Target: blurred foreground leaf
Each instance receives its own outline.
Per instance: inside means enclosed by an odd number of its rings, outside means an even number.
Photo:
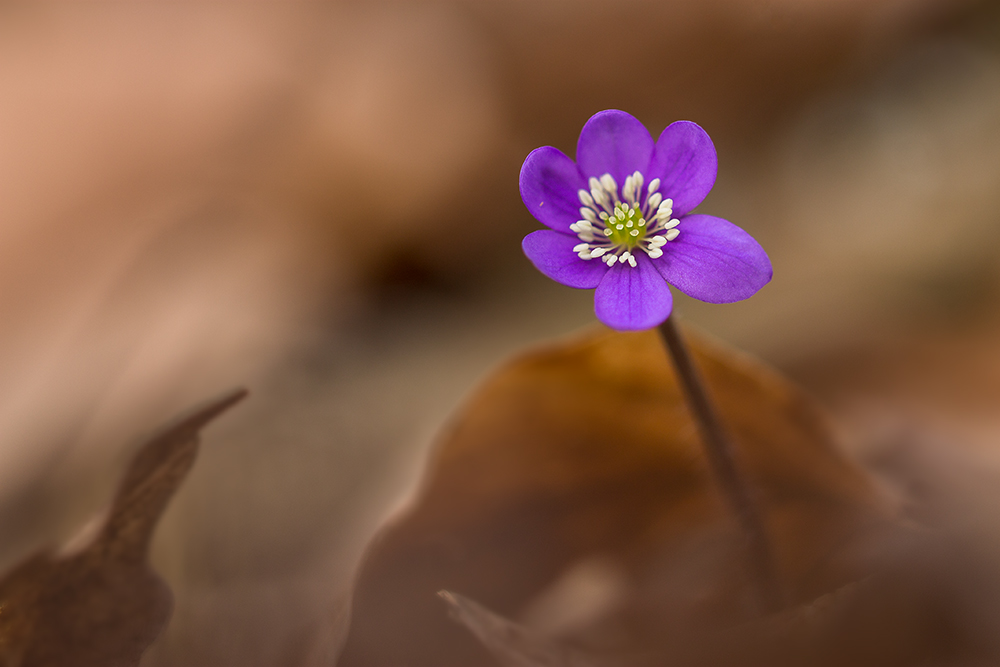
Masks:
[[[594,667],[595,663],[583,655],[537,636],[514,623],[497,615],[473,601],[454,593],[442,590],[438,595],[447,603],[451,617],[463,625],[479,639],[502,667]]]
[[[656,332],[618,333],[599,330],[522,356],[494,373],[466,403],[442,437],[418,499],[373,545],[357,582],[351,631],[340,667],[399,664],[435,666],[494,664],[469,634],[444,616],[434,592],[443,589],[460,592],[548,638],[566,639],[598,652],[636,655],[670,655],[674,662],[695,660],[723,634],[754,625],[739,536],[709,477],[697,434]],[[804,605],[869,574],[865,556],[869,538],[892,520],[893,510],[865,472],[840,453],[824,416],[800,390],[760,363],[689,332],[696,359],[739,448],[739,457],[761,496],[783,583],[794,605]]]
[[[145,648],[155,639],[169,618],[173,600],[169,588],[148,564],[149,545],[158,519],[196,459],[200,429],[247,394],[241,389],[203,405],[161,430],[141,447],[126,472],[107,515],[95,539],[71,553],[42,552],[25,560],[0,581],[0,664],[11,667],[127,667],[137,665]]]

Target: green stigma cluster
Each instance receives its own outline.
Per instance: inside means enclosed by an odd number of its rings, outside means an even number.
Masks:
[[[612,214],[602,213],[600,216],[606,227],[604,234],[614,246],[623,246],[630,250],[639,244],[645,237],[647,229],[646,222],[638,205],[619,202],[615,206]]]

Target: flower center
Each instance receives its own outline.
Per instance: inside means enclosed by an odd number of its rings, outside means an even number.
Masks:
[[[646,223],[638,206],[634,205],[630,206],[620,203],[616,203],[614,211],[614,215],[605,220],[606,229],[611,232],[607,237],[608,241],[615,246],[623,245],[630,250],[636,246],[645,237],[646,229]]]
[[[626,178],[620,197],[617,184],[610,174],[589,179],[590,190],[579,189],[578,196],[583,206],[579,209],[582,219],[569,227],[583,241],[573,248],[583,260],[599,258],[611,267],[617,262],[637,266],[633,251],[641,250],[654,259],[663,255],[662,247],[679,236],[679,220],[672,218],[672,199],[663,199],[659,192],[660,180],[656,179],[650,182],[642,199],[644,179],[641,173],[637,171]]]

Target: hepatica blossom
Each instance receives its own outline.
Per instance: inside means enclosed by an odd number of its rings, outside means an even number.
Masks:
[[[595,288],[595,312],[599,320],[617,330],[639,330],[657,326],[669,317],[673,304],[668,283],[690,296],[710,303],[727,303],[749,298],[771,279],[773,269],[765,252],[749,234],[724,219],[690,212],[702,202],[715,183],[718,160],[713,143],[705,131],[694,122],[680,121],[667,126],[656,142],[638,120],[623,111],[609,110],[596,114],[585,124],[578,140],[576,163],[554,147],[540,147],[528,155],[520,172],[520,193],[531,215],[551,229],[532,232],[522,242],[524,253],[544,275],[573,288]]]

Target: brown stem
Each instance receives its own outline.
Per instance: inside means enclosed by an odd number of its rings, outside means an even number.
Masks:
[[[784,595],[778,580],[772,552],[763,522],[760,507],[735,457],[732,443],[708,395],[704,384],[676,325],[671,317],[658,326],[703,439],[710,468],[726,500],[731,507],[746,538],[750,569],[757,588],[758,604],[763,612],[775,612],[783,606]]]

